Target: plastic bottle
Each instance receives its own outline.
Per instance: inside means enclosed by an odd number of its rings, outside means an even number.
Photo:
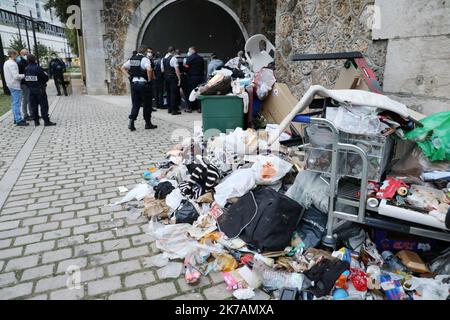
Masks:
[[[393,272],[399,272],[410,273],[411,271],[404,265],[403,264],[399,258],[394,255],[391,251],[385,251],[381,254],[384,260],[387,267]]]
[[[301,291],[303,286],[304,276],[303,274],[295,273],[290,273],[281,271],[277,271],[267,267],[261,262],[259,261],[255,263],[253,270],[258,276],[261,280],[263,286],[274,289],[292,288],[296,288]]]

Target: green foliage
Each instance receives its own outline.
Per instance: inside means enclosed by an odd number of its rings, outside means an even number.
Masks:
[[[65,24],[71,14],[67,14],[67,8],[73,5],[80,6],[80,0],[48,0],[44,7],[47,10],[53,10],[58,18]],[[72,51],[75,55],[79,54],[77,35],[77,29],[70,30],[66,28],[65,31],[67,39]]]
[[[19,52],[23,49],[28,47],[26,45],[22,40],[21,42],[18,35],[16,35],[10,40],[9,47],[17,51],[18,52]]]
[[[73,54],[78,56],[79,52],[78,44],[77,31],[74,29],[67,29],[66,27],[65,32],[68,42]]]
[[[64,23],[66,22],[69,17],[69,14],[67,14],[67,8],[72,5],[75,5],[80,6],[80,0],[48,0],[44,7],[46,10],[50,10],[50,9],[54,10],[57,17]]]

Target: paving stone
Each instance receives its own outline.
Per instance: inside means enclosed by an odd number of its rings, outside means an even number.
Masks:
[[[121,286],[120,277],[115,276],[117,277],[113,277],[100,280],[91,282],[88,283],[88,294],[91,296],[98,295],[98,294],[110,292],[119,289]]]
[[[77,236],[73,236],[57,240],[57,247],[60,248],[68,247],[76,245],[84,244],[85,242],[85,238],[83,235],[79,235]]]
[[[44,240],[58,239],[69,236],[70,234],[70,229],[57,229],[59,230],[50,231],[45,233],[43,239],[44,237]]]
[[[47,252],[43,254],[42,258],[42,262],[45,263],[53,262],[58,261],[64,260],[70,258],[72,255],[72,250],[67,248],[65,249],[61,249],[50,252]]]
[[[92,265],[100,265],[118,261],[119,259],[119,255],[118,251],[112,251],[114,252],[110,252],[98,255],[94,255],[89,257],[89,264]]]
[[[29,227],[26,227],[22,228],[18,228],[10,230],[0,232],[0,239],[12,238],[15,237],[24,235],[29,234]]]
[[[8,272],[10,273],[6,273],[0,274],[0,287],[2,287],[13,284],[17,281],[16,277],[14,272]]]
[[[14,239],[3,239],[5,240],[0,240],[0,249],[6,248],[10,247],[13,240]]]
[[[150,243],[154,241],[154,239],[152,239],[152,237],[146,234],[141,234],[143,235],[134,236],[132,237],[132,241],[133,245],[140,245]]]
[[[91,225],[87,225],[76,227],[73,228],[73,233],[76,234],[86,234],[88,233],[97,231],[99,228],[98,224],[89,224]]]
[[[184,292],[193,290],[205,287],[211,284],[210,280],[206,277],[201,277],[200,281],[195,285],[192,286],[192,285],[187,284],[184,278],[181,278],[177,280],[179,288]]]
[[[67,212],[69,213],[55,214],[50,217],[51,222],[52,221],[58,221],[72,219],[74,217],[75,213],[73,212]]]
[[[23,250],[23,247],[19,247],[15,248],[7,249],[0,250],[0,259],[5,259],[13,257],[16,257],[21,255]]]
[[[109,300],[142,300],[142,295],[140,291],[140,290],[135,289],[137,290],[132,290],[123,292],[115,293],[108,297]]]
[[[45,292],[45,291],[57,289],[62,288],[67,286],[67,282],[70,276],[66,275],[60,275],[58,276],[54,276],[47,278],[39,280],[36,285],[35,292]]]
[[[104,274],[103,268],[99,267],[95,267],[95,268],[81,270],[81,280],[83,283],[89,281],[98,279],[103,278]]]
[[[0,231],[13,229],[18,227],[20,223],[20,221],[7,221],[9,222],[4,222],[0,223]]]
[[[5,269],[5,271],[21,270],[36,266],[38,264],[39,256],[37,255],[31,255],[33,256],[28,256],[19,258],[11,259],[7,262]]]
[[[162,283],[146,288],[145,291],[146,298],[149,300],[155,300],[171,296],[177,294],[177,291],[175,286],[174,283],[170,282],[165,282],[167,283]]]
[[[125,250],[124,249],[121,253],[122,259],[126,259],[143,256],[148,256],[150,253],[148,246],[141,246],[143,247],[138,247]]]
[[[108,274],[111,276],[127,273],[138,270],[142,269],[138,260],[132,260],[130,261],[126,261],[113,264],[107,266]]]
[[[39,224],[43,224],[47,222],[47,216],[40,216],[38,217],[37,217],[26,219],[23,220],[22,223],[23,226],[30,226]]]
[[[115,239],[117,240],[112,240],[104,241],[103,243],[105,250],[109,251],[113,250],[117,250],[127,248],[131,247],[130,246],[130,241],[127,239]]]
[[[32,232],[34,233],[48,231],[58,229],[59,225],[59,222],[53,222],[49,223],[32,226]]]
[[[103,232],[93,233],[89,234],[88,239],[89,242],[94,242],[111,239],[115,237],[112,231],[105,231]]]
[[[87,258],[83,258],[78,258],[65,260],[58,263],[57,273],[65,273],[70,266],[75,266],[81,269],[87,266]]]
[[[21,281],[29,280],[39,278],[45,277],[53,274],[54,267],[54,263],[50,265],[46,265],[28,269],[24,270],[23,275],[22,273]]]
[[[141,286],[147,284],[152,283],[156,281],[156,279],[153,272],[151,271],[145,271],[147,272],[143,272],[130,275],[125,277],[125,285],[126,287],[130,287]]]
[[[39,253],[40,252],[48,251],[52,250],[55,246],[55,241],[42,241],[44,242],[40,242],[28,245],[25,248],[25,254]]]
[[[178,300],[191,301],[200,300],[204,300],[203,296],[199,293],[191,293],[187,294],[173,298],[172,300]]]
[[[207,300],[224,300],[232,297],[232,293],[227,290],[226,289],[226,285],[224,284],[220,284],[204,290],[203,293],[205,296]]]
[[[24,296],[26,296],[32,293],[32,289],[33,285],[32,283],[22,283],[15,286],[6,288],[0,289],[0,300],[6,300],[18,298]]]
[[[72,227],[76,226],[85,225],[86,223],[86,219],[84,218],[79,218],[75,219],[65,220],[61,222],[61,227],[64,228]]]
[[[50,293],[50,299],[53,300],[79,300],[83,299],[84,295],[84,289],[82,288],[80,289],[65,289],[54,291]]]
[[[75,247],[75,255],[78,257],[94,254],[102,252],[101,251],[101,244],[99,243],[93,243],[91,244],[86,244],[80,245]]]

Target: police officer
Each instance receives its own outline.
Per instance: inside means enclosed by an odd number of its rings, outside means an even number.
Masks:
[[[162,72],[161,65],[161,55],[158,51],[155,56],[154,69],[155,80],[154,81],[154,90],[155,94],[156,106],[159,109],[164,109],[164,76]]]
[[[186,61],[184,66],[187,73],[188,79],[188,87],[186,95],[188,102],[188,108],[185,112],[192,113],[193,110],[198,110],[200,113],[200,109],[198,105],[198,101],[192,102],[188,99],[191,92],[201,84],[204,83],[205,77],[205,62],[204,58],[197,54],[197,51],[195,47],[190,47]]]
[[[36,57],[33,55],[28,55],[27,59],[28,65],[25,69],[25,82],[30,92],[30,103],[31,117],[34,121],[36,126],[40,126],[38,110],[39,105],[42,118],[46,127],[51,126],[55,126],[56,124],[50,121],[48,112],[49,108],[48,100],[46,92],[47,83],[49,79],[48,75],[45,72],[37,63]]]
[[[124,64],[121,69],[123,73],[132,77],[131,90],[132,104],[132,108],[130,116],[129,130],[136,131],[135,124],[141,107],[143,107],[144,120],[146,121],[145,129],[148,130],[157,128],[157,126],[152,124],[151,120],[152,112],[152,102],[153,96],[151,83],[154,77],[151,61],[147,57],[147,46],[140,46],[136,55],[135,55]]]
[[[161,70],[164,74],[164,78],[166,87],[168,104],[168,112],[173,115],[177,115],[181,114],[179,107],[180,98],[181,76],[178,60],[176,55],[175,48],[172,46],[168,48],[168,52],[164,59],[162,60],[161,65]]]
[[[62,86],[63,87],[64,95],[68,97],[66,84],[64,78],[64,74],[66,71],[66,66],[64,62],[54,53],[52,55],[52,59],[49,64],[50,75],[52,75],[54,80],[57,91],[57,95],[61,97],[61,93],[60,86]]]

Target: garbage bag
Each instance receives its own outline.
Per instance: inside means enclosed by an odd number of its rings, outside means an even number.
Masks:
[[[267,68],[263,68],[255,74],[254,82],[256,86],[256,93],[258,97],[260,100],[264,100],[268,96],[276,82],[276,78],[275,78],[273,70]]]
[[[163,182],[158,185],[159,186],[154,187],[155,194],[155,198],[161,200],[166,199],[166,197],[176,188],[169,182]]]
[[[261,252],[283,250],[290,245],[292,236],[303,214],[303,207],[291,199],[277,192],[270,188],[260,188],[254,191],[251,191],[244,196],[236,203],[230,207],[228,212],[223,214],[218,218],[219,228],[223,232],[231,239],[239,237],[249,245],[249,247],[255,248]]]
[[[403,288],[407,291],[415,291],[414,300],[445,300],[449,297],[450,284],[444,282],[449,280],[450,276],[438,276],[434,279],[421,278],[413,277],[405,281]]]
[[[177,224],[191,224],[191,225],[199,218],[199,214],[192,202],[185,200],[182,202],[182,206],[176,210],[174,214],[176,219]]]
[[[150,221],[148,233],[157,240],[155,242],[157,249],[161,250],[170,259],[183,259],[193,250],[197,247],[197,241],[189,237],[188,232],[193,227],[189,224],[164,225],[153,220]]]
[[[426,156],[432,161],[443,161],[441,160],[450,161],[450,111],[446,112],[437,113],[420,121],[424,127],[420,127],[406,134],[406,139],[415,141],[421,148]]]
[[[256,183],[252,169],[240,169],[235,171],[227,178],[215,188],[215,201],[223,208],[227,202],[228,199],[232,198],[241,197],[254,188]]]
[[[441,275],[449,275],[450,273],[450,248],[443,252],[443,254],[438,257],[431,262],[430,269],[432,272]]]
[[[282,179],[289,173],[293,166],[292,164],[278,157],[273,155],[268,156],[258,155],[252,168],[254,172],[257,185],[273,185],[278,183]]]

